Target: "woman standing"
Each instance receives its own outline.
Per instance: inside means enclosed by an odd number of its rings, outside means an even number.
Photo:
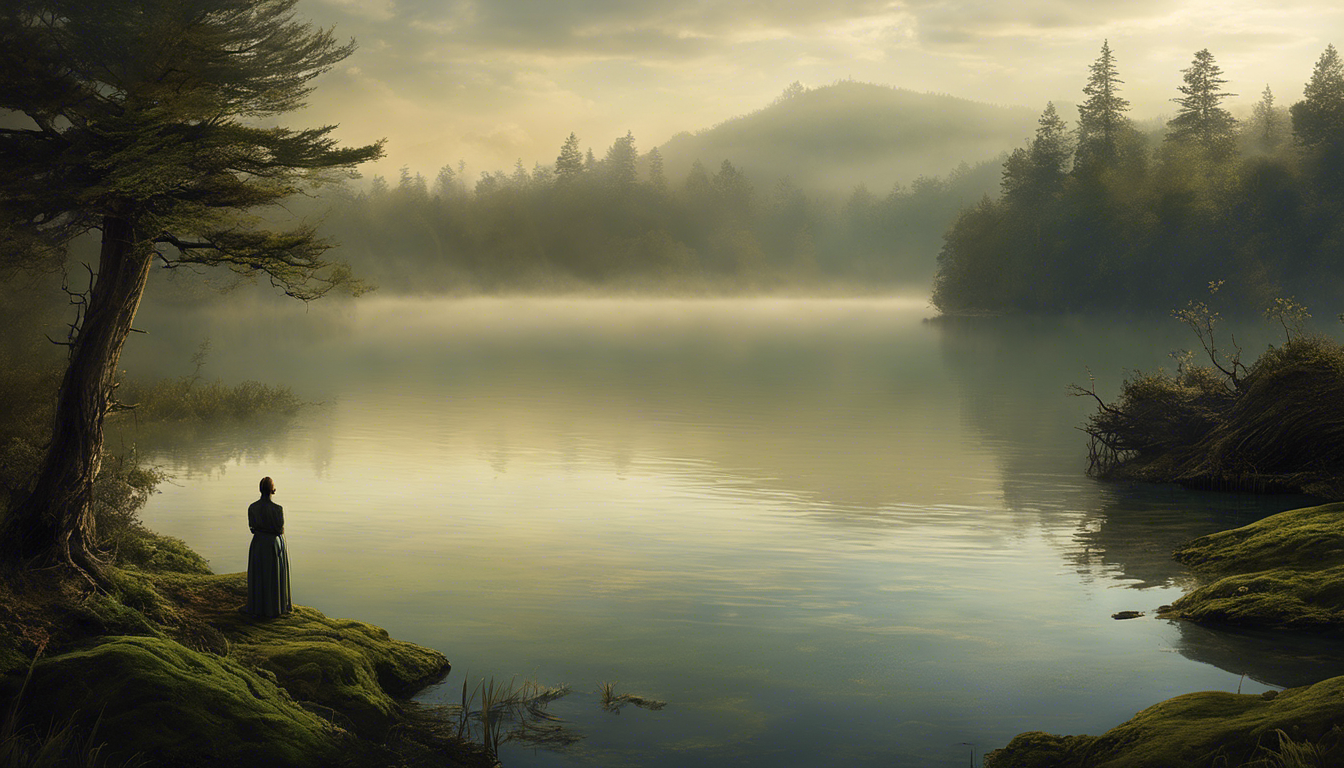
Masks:
[[[249,526],[254,535],[250,547],[248,565],[248,596],[245,612],[261,617],[274,617],[286,614],[292,610],[288,561],[284,538],[284,521],[282,507],[271,501],[271,496],[277,491],[271,477],[264,477],[260,482],[261,498],[248,507]]]

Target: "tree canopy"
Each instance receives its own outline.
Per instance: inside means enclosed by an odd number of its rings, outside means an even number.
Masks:
[[[1222,72],[1208,48],[1197,51],[1190,67],[1183,71],[1183,84],[1177,88],[1183,96],[1173,99],[1180,107],[1178,114],[1169,121],[1167,139],[1195,146],[1215,157],[1224,157],[1235,150],[1236,140],[1235,131],[1236,121],[1228,111],[1220,106],[1223,99],[1233,95],[1219,90],[1227,81],[1221,77]]]
[[[381,143],[345,149],[331,136],[335,126],[295,129],[261,124],[304,105],[316,77],[350,55],[355,45],[296,18],[293,0],[0,0],[0,108],[27,123],[0,130],[0,242],[7,259],[33,263],[61,259],[72,238],[95,229],[103,240],[96,274],[68,343],[71,358],[59,394],[52,443],[29,495],[6,517],[3,546],[10,557],[54,559],[96,571],[95,538],[88,512],[90,485],[100,465],[103,418],[112,405],[116,365],[153,264],[223,266],[245,276],[264,275],[285,293],[308,301],[340,286],[359,290],[348,269],[323,258],[329,244],[308,224],[279,230],[265,226],[256,212],[302,190],[347,176],[356,164],[381,156]]]
[[[1244,311],[1262,309],[1276,298],[1291,296],[1325,299],[1344,288],[1344,265],[1338,243],[1344,242],[1344,66],[1332,45],[1321,56],[1299,102],[1290,109],[1297,150],[1286,145],[1286,118],[1267,87],[1246,125],[1240,127],[1223,106],[1225,78],[1208,49],[1198,51],[1178,86],[1180,111],[1168,122],[1166,140],[1157,144],[1128,125],[1114,85],[1119,82],[1110,47],[1104,43],[1101,57],[1089,67],[1070,174],[1061,172],[1064,129],[1048,106],[1032,143],[1011,153],[1003,165],[1002,196],[964,209],[945,236],[934,287],[934,303],[945,312],[1080,311],[1106,309],[1168,310],[1204,293],[1205,286],[1225,280],[1224,300]]]

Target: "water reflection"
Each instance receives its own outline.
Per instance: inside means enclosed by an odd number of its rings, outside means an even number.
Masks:
[[[1140,327],[1079,321],[959,328],[922,324],[923,306],[899,302],[381,301],[308,317],[265,305],[236,316],[141,316],[152,333],[127,352],[128,368],[174,376],[172,351],[212,336],[213,369],[293,385],[304,398],[327,401],[287,430],[135,437],[180,477],[145,511],[151,525],[189,539],[222,571],[241,568],[247,531],[237,518],[261,473],[285,478],[294,575],[318,608],[379,623],[398,635],[445,650],[459,669],[574,684],[574,699],[556,704],[588,737],[572,755],[511,754],[510,766],[749,764],[963,765],[967,740],[989,748],[1026,729],[1096,733],[1163,697],[1207,687],[1235,688],[1244,669],[1221,667],[1200,636],[1159,621],[1112,622],[1116,609],[1152,609],[1178,595],[1181,572],[1168,554],[1177,541],[1270,512],[1285,500],[1230,505],[1218,495],[1101,485],[1084,477],[1078,424],[1087,406],[1063,393],[1083,367],[1148,366],[1166,350]],[[613,719],[588,706],[595,683],[611,679],[672,704],[667,711]],[[273,329],[323,324],[290,337]]]
[[[1184,622],[1173,622],[1181,629],[1175,647],[1181,654],[1193,660],[1212,665],[1266,684],[1281,687],[1294,687],[1313,684],[1328,676],[1344,674],[1344,647],[1340,633],[1301,634],[1274,630],[1214,629]]]
[[[943,359],[955,374],[963,400],[963,417],[994,446],[1002,468],[1003,498],[1007,507],[1034,515],[1061,516],[1071,535],[1052,539],[1083,579],[1103,579],[1141,590],[1169,586],[1190,587],[1195,581],[1171,555],[1178,546],[1199,536],[1240,526],[1278,512],[1320,502],[1310,497],[1295,495],[1261,496],[1188,490],[1174,485],[1096,482],[1085,477],[1084,436],[1074,428],[1085,420],[1093,405],[1090,399],[1068,397],[1065,388],[1069,382],[1088,384],[1092,375],[1099,395],[1113,399],[1123,378],[1134,370],[1151,370],[1170,363],[1168,351],[1189,345],[1188,332],[1177,323],[1159,320],[1047,320],[1036,318],[938,326]],[[1344,671],[1344,654],[1328,652],[1329,642],[1289,633],[1223,632],[1182,624],[1175,649],[1191,659],[1275,685],[1299,685]],[[1267,343],[1271,330],[1252,327],[1239,332],[1249,347]]]

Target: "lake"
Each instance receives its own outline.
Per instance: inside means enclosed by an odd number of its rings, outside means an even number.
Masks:
[[[249,539],[245,513],[262,475],[272,475],[285,508],[295,602],[386,627],[394,636],[442,650],[455,665],[449,680],[421,695],[429,703],[455,703],[464,675],[573,687],[549,709],[578,740],[559,751],[513,742],[500,750],[505,766],[964,766],[1022,731],[1098,734],[1162,699],[1197,690],[1258,692],[1344,673],[1344,656],[1327,641],[1265,633],[1224,633],[1151,617],[1192,583],[1169,552],[1184,540],[1305,504],[1301,498],[1204,493],[1169,487],[1105,484],[1085,477],[1087,399],[1068,396],[1066,386],[1095,376],[1099,394],[1110,398],[1131,369],[1172,365],[1167,352],[1193,343],[1176,321],[1060,318],[948,324],[922,322],[933,313],[924,299],[371,299],[313,307],[255,302],[240,310],[146,306],[123,361],[134,376],[178,376],[190,371],[188,352],[208,335],[212,347],[203,375],[287,384],[315,404],[288,425],[239,426],[150,437],[123,428],[117,441],[140,440],[142,456],[174,474],[142,513],[150,528],[186,539],[219,573],[244,570]],[[598,686],[668,702],[663,710],[600,708]],[[1146,611],[1143,619],[1112,620],[1120,610]]]

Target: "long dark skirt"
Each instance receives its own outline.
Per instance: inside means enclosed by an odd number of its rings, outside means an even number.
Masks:
[[[274,617],[289,613],[292,609],[288,559],[283,536],[265,533],[255,533],[250,546],[248,569],[248,597],[245,611],[257,616]]]

